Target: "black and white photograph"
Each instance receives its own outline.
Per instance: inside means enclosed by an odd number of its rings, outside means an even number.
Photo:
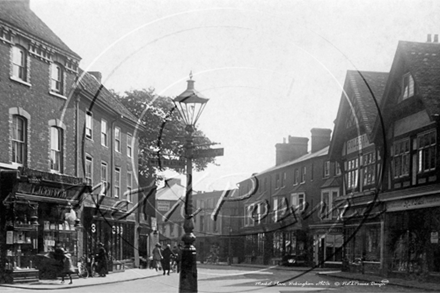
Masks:
[[[436,138],[440,135],[440,0],[17,0],[0,0],[0,292],[106,292],[208,293],[381,292],[440,292],[440,148]]]

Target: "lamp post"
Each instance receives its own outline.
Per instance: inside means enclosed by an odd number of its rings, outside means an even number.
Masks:
[[[195,130],[195,126],[208,100],[194,89],[194,80],[192,80],[192,73],[190,73],[190,79],[188,80],[187,89],[181,94],[175,98],[173,102],[178,110],[184,124],[186,132],[185,152],[186,162],[186,188],[185,205],[184,234],[182,238],[184,245],[182,252],[181,266],[179,286],[179,292],[197,292],[197,276],[196,253],[196,249],[193,244],[196,238],[193,232],[194,228],[192,194],[192,164],[193,134]]]

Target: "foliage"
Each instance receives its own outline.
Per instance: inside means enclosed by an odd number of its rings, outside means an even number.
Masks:
[[[183,159],[184,151],[185,137],[187,133],[177,110],[174,106],[172,99],[168,97],[159,96],[154,93],[154,89],[126,91],[123,95],[113,92],[123,105],[135,115],[139,120],[139,131],[138,135],[139,139],[139,170],[143,176],[155,176],[158,166],[159,161],[162,168],[167,168],[166,164],[166,160],[174,160]],[[196,130],[193,136],[194,138],[193,145],[199,148],[209,148],[211,141],[201,131]],[[216,163],[214,158],[193,159],[193,168],[198,171],[204,170],[208,163]],[[169,168],[181,173],[184,169],[176,168]]]

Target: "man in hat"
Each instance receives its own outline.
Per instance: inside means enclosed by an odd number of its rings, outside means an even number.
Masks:
[[[152,252],[153,260],[153,267],[154,267],[157,272],[159,268],[160,269],[159,265],[163,258],[161,251],[161,244],[159,243],[158,242],[155,246],[155,247]]]
[[[104,244],[100,242],[98,245],[99,246],[98,253],[95,259],[97,261],[96,270],[100,277],[106,277],[107,272],[108,273],[107,269],[107,265],[108,261],[107,253],[104,247]]]

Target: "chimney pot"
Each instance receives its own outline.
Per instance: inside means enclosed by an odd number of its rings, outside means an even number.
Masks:
[[[102,77],[102,73],[98,71],[88,71],[88,73],[96,78],[99,83],[101,83]]]
[[[427,42],[432,42],[431,35],[432,34],[428,34],[427,37]]]

